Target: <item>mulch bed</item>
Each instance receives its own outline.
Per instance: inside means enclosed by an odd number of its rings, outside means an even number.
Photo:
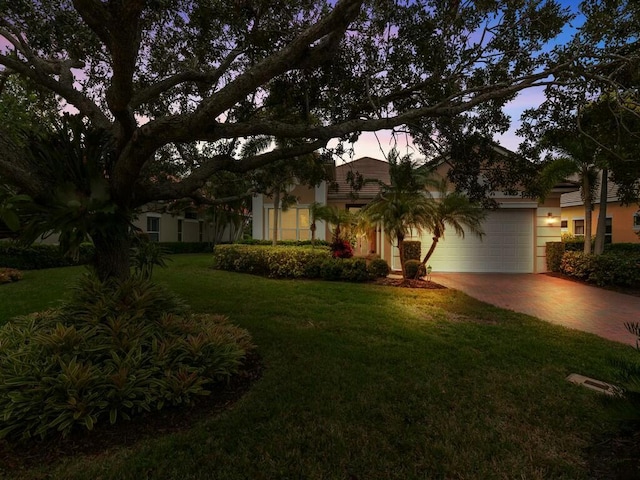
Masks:
[[[264,367],[261,359],[257,353],[252,352],[247,355],[243,369],[229,381],[214,387],[211,395],[200,397],[193,406],[185,408],[166,408],[158,412],[142,414],[130,420],[111,425],[100,425],[92,432],[78,431],[64,439],[58,438],[43,441],[31,440],[22,444],[11,444],[5,441],[0,441],[0,474],[14,472],[34,466],[51,465],[62,458],[80,455],[99,455],[113,447],[123,447],[130,446],[143,439],[185,430],[191,427],[199,421],[212,416],[227,409],[246,393],[254,382],[261,377]]]
[[[446,289],[447,287],[441,285],[434,282],[422,279],[412,279],[392,278],[386,277],[388,278],[381,278],[374,281],[375,284],[380,285],[397,287],[408,288],[436,289]]]

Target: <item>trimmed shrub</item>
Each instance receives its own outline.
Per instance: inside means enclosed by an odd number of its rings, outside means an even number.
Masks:
[[[19,439],[65,435],[76,429],[93,429],[96,424],[130,418],[144,411],[158,410],[167,405],[191,404],[198,396],[211,394],[217,382],[226,380],[237,372],[247,351],[253,348],[247,332],[228,323],[225,317],[210,315],[192,315],[184,305],[165,289],[136,277],[125,281],[101,283],[94,277],[86,275],[74,291],[72,299],[60,308],[17,318],[0,328],[0,438]]]
[[[206,242],[157,242],[153,244],[159,245],[166,254],[179,254],[202,253],[208,253],[212,251],[213,247],[212,243]]]
[[[368,268],[370,274],[374,277],[379,277],[383,278],[388,276],[390,272],[390,268],[388,264],[384,259],[379,258],[375,258],[370,261]]]
[[[548,271],[555,272],[560,272],[562,259],[565,251],[565,244],[562,242],[546,242],[546,262]]]
[[[316,248],[318,249],[287,247],[275,247],[240,245],[218,245],[214,252],[214,268],[223,270],[267,276],[273,278],[313,278],[319,274],[320,262],[330,257],[327,248]]]
[[[57,245],[53,245],[35,244],[28,247],[19,246],[11,242],[0,242],[0,267],[5,267],[23,270],[32,270],[50,268],[55,268],[89,263],[94,254],[94,248],[92,244],[86,243],[80,245],[79,252],[79,257],[76,262],[71,258],[65,257]]]
[[[235,244],[244,245],[253,245],[272,246],[272,240],[243,239],[233,243]],[[277,240],[277,246],[312,246],[311,240],[296,241],[294,240]],[[330,242],[323,240],[319,240],[315,239],[315,246],[329,246]]]
[[[334,258],[338,258],[345,259],[353,257],[353,248],[349,241],[341,240],[339,239],[330,244],[330,250]]]
[[[640,256],[640,243],[614,243],[605,245],[604,250],[606,254],[613,253],[617,253],[632,254]]]
[[[19,270],[8,268],[0,268],[0,285],[6,283],[17,282],[23,278],[23,274]]]
[[[614,285],[627,287],[640,286],[640,254],[635,255],[626,253],[607,253],[602,255],[597,256],[593,259],[592,270],[589,275],[588,280],[600,286]]]
[[[325,248],[310,249],[306,248],[253,246],[245,245],[226,245],[216,247],[214,254],[214,268],[243,273],[249,273],[276,278],[321,278],[325,280],[361,282],[369,280],[373,277],[368,268],[365,258],[354,258],[344,259],[331,257],[329,251]]]
[[[587,280],[592,272],[593,271],[593,267],[595,255],[591,254],[585,254],[581,252],[572,251],[568,251],[564,253],[561,261],[560,270],[564,274],[575,277],[579,279]]]
[[[421,241],[405,240],[404,242],[403,240],[404,256],[405,262],[409,260],[416,260],[421,261]]]
[[[405,270],[406,278],[410,279],[415,278],[422,277],[426,275],[426,271],[419,260],[407,260],[405,263]]]

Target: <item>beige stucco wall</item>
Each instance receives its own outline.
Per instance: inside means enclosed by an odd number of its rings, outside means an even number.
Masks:
[[[612,221],[612,243],[623,243],[627,242],[634,243],[640,243],[640,239],[633,230],[633,215],[638,209],[636,205],[628,206],[622,206],[616,203],[609,202],[607,206],[607,217],[611,217]],[[561,214],[562,220],[567,220],[567,229],[562,232],[567,233],[574,234],[574,227],[573,220],[584,219],[584,206],[574,206],[572,207],[563,207]],[[592,213],[592,234],[596,235],[597,220],[599,212],[599,205],[596,204]]]

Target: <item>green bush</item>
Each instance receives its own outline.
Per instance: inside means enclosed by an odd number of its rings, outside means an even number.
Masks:
[[[426,275],[426,271],[419,260],[407,260],[405,263],[405,272],[406,278],[410,278],[409,279],[422,277]]]
[[[74,291],[72,299],[60,308],[15,319],[0,328],[0,438],[23,439],[60,434],[64,436],[77,429],[93,429],[96,424],[127,419],[144,411],[158,410],[167,405],[191,404],[196,397],[212,393],[219,381],[225,380],[238,371],[244,356],[252,346],[247,332],[228,323],[224,317],[212,315],[193,315],[169,291],[136,277],[122,282],[111,281],[104,284],[87,274]]]
[[[243,239],[236,242],[233,244],[240,245],[251,245],[272,246],[272,240]],[[277,246],[312,246],[311,240],[296,241],[294,240],[277,240]],[[329,246],[330,242],[323,240],[315,240],[315,246]]]
[[[640,255],[634,255],[619,253],[607,253],[600,255],[586,255],[580,252],[565,252],[562,258],[561,265],[561,272],[565,274],[603,286],[613,285],[622,286],[640,286]]]
[[[0,268],[0,285],[6,283],[17,282],[23,278],[23,273],[18,270],[10,268]]]
[[[208,253],[212,251],[213,247],[211,243],[207,242],[160,242],[155,244],[160,246],[166,254],[179,254],[202,253]]]
[[[581,252],[573,251],[566,251],[561,259],[560,271],[565,274],[580,279],[587,280],[592,273],[595,255],[591,254],[585,254]]]
[[[605,253],[619,253],[639,255],[640,257],[640,243],[616,243],[612,244],[607,244],[604,249]]]
[[[369,264],[368,269],[372,277],[379,277],[383,278],[388,276],[390,272],[390,268],[388,264],[384,259],[378,258],[373,258]]]
[[[421,241],[413,241],[405,240],[404,242],[403,240],[404,256],[405,262],[409,260],[416,260],[421,261]]]
[[[607,253],[595,257],[593,260],[592,270],[589,276],[588,280],[600,286],[605,286],[612,285],[629,287],[640,286],[640,254],[618,253]]]
[[[565,250],[565,244],[562,242],[546,242],[546,258],[547,270],[551,272],[560,272],[562,258],[564,254]]]
[[[330,252],[326,247],[313,249],[308,248],[255,246],[245,245],[218,245],[214,252],[214,268],[244,273],[248,273],[276,278],[321,278],[327,280],[337,280],[358,282],[370,280],[372,276],[363,258],[351,258],[347,259],[331,258]]]
[[[94,248],[92,244],[86,243],[80,245],[80,252],[77,260],[64,256],[59,247],[55,245],[35,244],[28,247],[19,246],[11,242],[0,242],[0,267],[5,267],[23,270],[31,270],[62,267],[89,263],[94,254]]]
[[[267,276],[273,278],[314,278],[310,275],[319,269],[319,259],[328,259],[330,255],[326,247],[313,249],[302,247],[276,247],[241,245],[218,245],[214,252],[214,267],[223,270]]]

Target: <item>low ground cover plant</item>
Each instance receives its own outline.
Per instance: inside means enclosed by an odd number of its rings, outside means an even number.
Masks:
[[[23,278],[23,274],[19,270],[10,268],[0,268],[0,285],[6,283],[17,282]]]
[[[0,328],[0,438],[23,440],[33,437],[50,437],[57,434],[66,435],[76,429],[92,429],[98,423],[111,423],[130,418],[145,411],[161,410],[164,406],[190,404],[199,396],[212,394],[217,382],[227,379],[237,372],[247,352],[252,346],[248,331],[232,326],[222,315],[194,315],[174,294],[137,276],[124,281],[99,282],[94,276],[85,275],[74,290],[72,298],[59,308],[16,318]]]

